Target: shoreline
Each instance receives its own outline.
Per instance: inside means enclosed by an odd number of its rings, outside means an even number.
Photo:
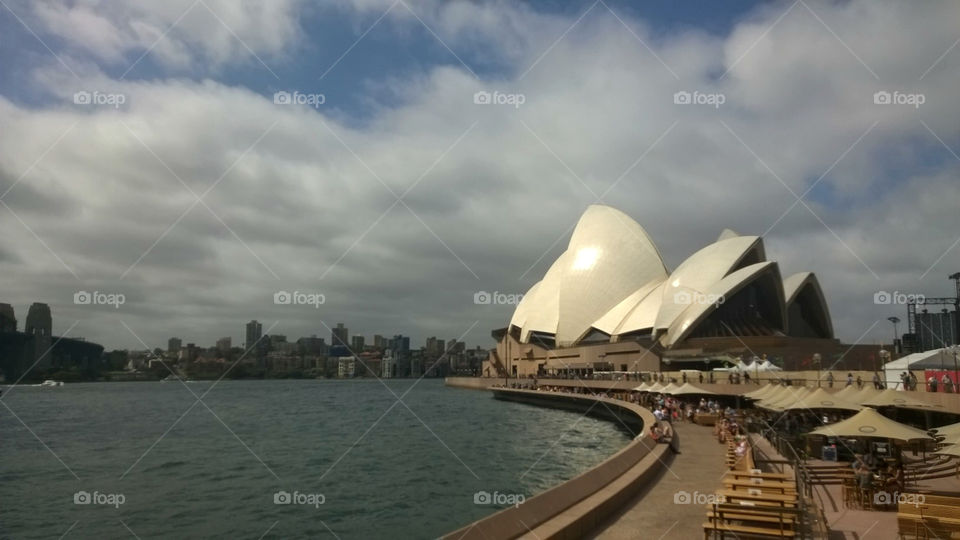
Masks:
[[[638,434],[623,449],[582,473],[527,500],[521,505],[504,509],[444,535],[444,539],[468,540],[486,538],[515,538],[531,532],[541,538],[581,538],[598,531],[600,526],[623,509],[634,496],[650,486],[672,458],[671,445],[656,444],[644,432],[644,427],[656,422],[651,411],[633,403],[586,394],[558,393],[506,388],[491,388],[488,383],[498,383],[499,379],[472,379],[468,382],[449,378],[444,383],[451,387],[492,391],[495,399],[519,402],[535,406],[573,410],[609,421],[629,425],[628,431]],[[598,404],[604,405],[602,409],[595,413]]]

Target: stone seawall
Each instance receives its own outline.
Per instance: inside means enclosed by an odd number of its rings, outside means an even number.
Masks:
[[[672,451],[669,446],[655,444],[642,430],[656,420],[650,411],[638,405],[619,400],[583,395],[500,388],[490,388],[496,398],[534,405],[575,411],[611,421],[634,434],[639,434],[624,448],[599,464],[574,478],[535,496],[518,506],[505,509],[448,534],[444,539],[506,539],[517,538],[536,530],[539,538],[568,539],[581,538],[595,530],[603,522],[621,509],[636,494],[655,480],[658,474],[672,459]],[[453,384],[448,378],[447,385],[482,389],[488,386]],[[492,384],[503,383],[495,379],[480,379]]]

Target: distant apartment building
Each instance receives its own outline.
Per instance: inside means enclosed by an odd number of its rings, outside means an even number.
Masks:
[[[357,358],[356,375],[363,377],[380,377],[382,366],[382,358],[380,354],[375,352],[360,353]]]
[[[327,347],[324,338],[319,338],[314,335],[310,337],[303,337],[298,339],[297,344],[301,352],[306,355],[316,355],[314,356],[325,355],[327,352]]]
[[[249,350],[253,348],[256,343],[262,338],[262,324],[255,320],[252,320],[246,324],[245,333],[245,350]]]
[[[381,335],[378,334],[373,336],[373,345],[375,349],[382,350],[389,348],[389,339],[388,339]]]
[[[397,363],[396,359],[393,355],[393,351],[389,349],[385,349],[381,364],[381,371],[380,378],[394,378],[398,376],[397,371]]]
[[[338,358],[338,377],[343,378],[351,378],[356,376],[356,359],[352,356],[347,357],[342,357]]]
[[[175,354],[179,353],[182,347],[182,339],[175,337],[173,337],[168,340],[168,347],[167,351],[171,354]]]
[[[338,323],[336,327],[332,329],[331,344],[333,346],[349,346],[349,331],[342,323]]]
[[[362,352],[365,344],[364,336],[358,335],[354,335],[351,339],[351,348],[357,353]]]

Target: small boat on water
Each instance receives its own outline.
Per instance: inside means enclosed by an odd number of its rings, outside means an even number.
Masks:
[[[49,379],[43,381],[40,386],[47,387],[63,386],[65,384],[61,381],[58,381]]]
[[[160,380],[162,381],[160,382],[167,382],[178,381],[183,380],[175,374],[171,374]]]

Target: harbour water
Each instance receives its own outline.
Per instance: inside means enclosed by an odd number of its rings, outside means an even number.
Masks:
[[[628,436],[612,424],[572,413],[493,400],[488,392],[448,388],[439,380],[286,381],[158,382],[69,384],[62,387],[4,387],[0,416],[0,538],[10,538],[198,538],[433,538],[488,514],[519,497],[529,497],[574,476],[616,452],[628,442]]]

